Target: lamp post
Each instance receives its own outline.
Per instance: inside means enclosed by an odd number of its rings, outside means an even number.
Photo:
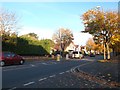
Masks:
[[[60,27],[59,32],[60,44],[60,60],[61,58],[61,52],[62,48],[61,41],[61,28]]]

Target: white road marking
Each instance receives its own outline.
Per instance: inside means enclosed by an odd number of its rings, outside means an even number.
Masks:
[[[65,72],[71,72],[69,70]]]
[[[73,68],[72,67],[71,72],[75,72],[75,68]]]
[[[75,70],[77,67],[80,72],[79,67],[81,67],[85,65],[93,63],[94,62],[87,62],[89,63],[85,63],[75,67],[71,68],[71,72],[75,72]]]
[[[18,87],[14,87],[10,89],[7,90],[13,90],[17,88]]]
[[[34,83],[36,82],[31,82],[24,84],[24,86],[26,86]]]
[[[95,61],[91,59],[84,59],[86,60],[82,60],[85,61]]]
[[[36,66],[32,64],[31,64],[32,67]]]
[[[52,62],[52,64],[58,64],[56,62]]]
[[[48,79],[46,78],[43,78],[41,79],[38,80],[41,81]]]
[[[51,77],[55,77],[57,75],[50,75],[52,76],[48,76]]]
[[[18,68],[10,69],[2,70],[4,71],[8,71],[21,69],[31,68],[33,67],[21,67],[23,68]]]
[[[60,74],[64,74],[64,72],[60,72],[62,73],[58,73]]]
[[[45,65],[49,65],[50,64],[44,63],[41,64]]]

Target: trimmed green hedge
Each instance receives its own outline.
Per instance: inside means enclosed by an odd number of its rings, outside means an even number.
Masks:
[[[50,53],[51,42],[53,42],[49,39],[41,40],[34,40],[30,38],[26,37],[17,37],[16,44],[13,44],[9,42],[2,41],[2,51],[9,51],[22,55],[38,55],[42,56],[47,55]]]

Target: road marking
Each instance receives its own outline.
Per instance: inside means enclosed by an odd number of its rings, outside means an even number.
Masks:
[[[10,89],[7,90],[13,90],[17,88],[18,87],[14,87]]]
[[[95,61],[91,59],[84,59],[86,60],[82,60],[85,61]]]
[[[45,65],[49,65],[50,64],[44,63],[41,64]]]
[[[48,76],[51,77],[55,77],[57,75],[50,75],[52,76]]]
[[[79,67],[81,67],[85,65],[93,63],[94,62],[87,62],[89,63],[85,63],[75,67],[71,68],[71,72],[75,72],[75,70],[77,67],[79,71]]]
[[[24,86],[26,86],[34,83],[36,82],[31,82],[24,84]]]
[[[41,81],[48,79],[46,78],[43,78],[41,79],[38,80]]]
[[[71,72],[69,70],[65,72]]]
[[[56,62],[52,62],[52,64],[58,64]]]
[[[36,66],[32,64],[31,64],[32,67]]]
[[[31,68],[33,67],[21,67],[23,68],[18,68],[10,69],[2,70],[4,71],[8,71],[21,69]]]
[[[62,73],[58,73],[60,74],[64,74],[66,72],[60,72]]]

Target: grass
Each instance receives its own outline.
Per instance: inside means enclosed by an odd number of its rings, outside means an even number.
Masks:
[[[110,60],[98,60],[98,62],[105,63],[106,62],[115,63],[119,63],[120,61],[120,55],[116,56],[112,56]]]
[[[105,63],[106,62],[110,62],[110,60],[98,60],[98,62]]]

